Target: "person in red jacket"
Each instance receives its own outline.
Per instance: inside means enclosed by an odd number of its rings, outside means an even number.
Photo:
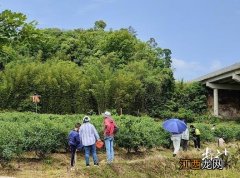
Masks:
[[[114,141],[114,135],[117,129],[115,122],[111,116],[111,113],[107,111],[104,114],[103,112],[104,122],[104,138],[106,150],[107,156],[107,163],[110,164],[113,162],[114,158],[114,147],[113,149]]]

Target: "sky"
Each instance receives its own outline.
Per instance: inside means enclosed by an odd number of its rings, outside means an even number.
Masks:
[[[23,13],[27,15],[29,21],[36,20],[39,28],[50,28],[54,27],[62,29],[90,28],[94,26],[94,22],[98,20],[104,20],[107,24],[106,30],[113,29],[127,28],[131,25],[137,32],[137,37],[142,40],[145,41],[153,37],[161,48],[169,48],[172,52],[172,66],[174,71],[174,75],[177,80],[189,81],[216,70],[240,62],[240,0],[0,0],[0,12],[6,9]]]

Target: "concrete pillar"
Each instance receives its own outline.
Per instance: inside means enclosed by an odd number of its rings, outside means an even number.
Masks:
[[[214,88],[213,91],[214,91],[213,95],[214,99],[214,115],[217,116],[218,116],[219,112],[218,114],[218,89]]]

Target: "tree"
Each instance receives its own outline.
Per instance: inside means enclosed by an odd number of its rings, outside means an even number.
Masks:
[[[169,100],[168,104],[170,104],[169,106],[169,110],[175,112],[179,112],[179,110],[183,109],[187,111],[190,111],[196,114],[204,114],[202,113],[206,112],[207,106],[207,98],[206,96],[207,92],[204,86],[197,82],[191,83],[185,83],[182,81],[175,83],[175,88],[171,100]]]
[[[141,108],[133,108],[132,106],[135,104],[136,98],[140,96],[142,87],[142,83],[141,82],[134,73],[127,72],[125,69],[122,69],[117,72],[114,78],[113,85],[114,92],[112,92],[113,98],[115,105],[116,109],[120,110],[121,107],[125,113],[131,113],[131,114],[135,111],[136,111]]]
[[[128,29],[129,33],[133,35],[135,38],[137,35],[137,31],[131,26],[129,26]]]
[[[80,75],[80,71],[77,65],[71,62],[61,61],[52,61],[50,60],[45,63],[38,62],[34,62],[30,60],[21,60],[23,61],[13,62],[7,65],[4,73],[0,73],[0,79],[1,83],[0,88],[0,108],[8,108],[15,109],[21,111],[31,111],[34,107],[31,102],[30,97],[35,91],[42,96],[40,105],[41,109],[40,111],[44,113],[77,113],[82,112],[80,105],[82,101],[81,96],[80,83],[79,79]]]
[[[96,21],[94,25],[94,29],[97,30],[104,30],[107,25],[103,20],[98,20],[100,21]]]
[[[152,48],[156,48],[158,44],[154,38],[150,38],[147,42]]]
[[[164,60],[165,62],[164,63],[166,68],[170,68],[171,66],[172,61],[171,60],[171,54],[172,54],[171,50],[167,49],[165,49],[163,50],[164,56]]]
[[[95,22],[94,28],[86,29],[67,30],[53,29],[40,29],[36,28],[36,22],[26,23],[27,17],[20,13],[11,12],[7,10],[0,14],[0,105],[0,109],[14,109],[22,111],[28,111],[32,109],[32,104],[29,100],[29,96],[36,92],[43,96],[40,105],[42,113],[82,113],[92,110],[97,113],[101,113],[106,109],[118,109],[123,108],[125,114],[133,114],[139,111],[147,113],[153,116],[159,116],[163,110],[167,109],[166,104],[171,98],[174,88],[174,80],[171,65],[171,50],[160,48],[153,37],[147,43],[136,38],[136,32],[131,26],[127,29],[113,30],[105,31],[106,23],[101,20]]]
[[[4,65],[9,62],[10,62],[16,58],[19,54],[21,54],[20,50],[16,50],[17,46],[21,46],[22,47],[28,44],[28,43],[35,44],[39,44],[36,40],[32,40],[36,38],[38,30],[36,30],[36,22],[34,21],[30,22],[26,22],[27,18],[25,14],[9,11],[11,10],[6,10],[1,13],[0,14],[0,54],[1,60],[0,62]],[[35,49],[36,47],[33,49],[31,49],[31,51]]]
[[[95,99],[97,106],[97,112],[100,114],[105,110],[110,107],[109,102],[112,95],[112,93],[110,93],[113,79],[112,71],[109,65],[103,65],[100,61],[94,62],[94,59],[90,59],[93,60],[83,66],[82,71],[83,76],[85,83],[85,91],[90,92],[88,95],[90,94],[91,99]]]
[[[102,42],[102,47],[103,55],[106,55],[104,54],[115,52],[115,53],[121,61],[121,62],[118,63],[125,64],[126,64],[131,61],[132,58],[135,52],[135,46],[137,43],[137,42],[136,38],[131,35],[128,30],[124,29],[123,29],[112,32],[110,32],[106,37],[103,43]]]
[[[1,44],[5,44],[14,40],[18,40],[21,36],[20,37],[20,32],[21,32],[23,28],[27,23],[25,22],[27,18],[25,14],[13,12],[9,10],[6,10],[1,13],[0,14],[0,42]]]

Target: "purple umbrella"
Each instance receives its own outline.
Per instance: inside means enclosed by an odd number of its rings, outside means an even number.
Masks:
[[[174,134],[179,134],[185,131],[187,127],[187,125],[182,121],[178,119],[174,118],[170,119],[169,119],[163,122],[163,128],[167,131]]]

